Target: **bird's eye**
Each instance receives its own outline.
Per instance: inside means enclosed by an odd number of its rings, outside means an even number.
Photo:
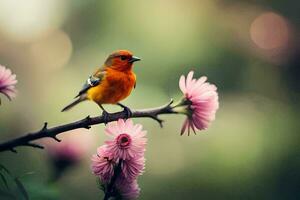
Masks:
[[[125,56],[120,56],[121,60],[126,60],[128,58]]]

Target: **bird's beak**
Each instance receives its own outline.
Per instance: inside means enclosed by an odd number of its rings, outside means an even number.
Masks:
[[[128,61],[131,63],[138,61],[142,60],[141,59],[135,56],[131,56],[133,57]]]

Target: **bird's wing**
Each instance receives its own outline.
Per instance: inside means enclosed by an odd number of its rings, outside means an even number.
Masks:
[[[82,88],[79,92],[77,96],[75,98],[80,96],[85,93],[86,93],[87,90],[100,84],[104,77],[106,73],[106,71],[102,68],[99,69],[92,75],[87,79]]]

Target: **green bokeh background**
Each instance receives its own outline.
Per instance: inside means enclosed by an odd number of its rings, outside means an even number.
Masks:
[[[146,172],[138,179],[141,190],[140,199],[148,200],[159,199],[300,199],[299,108],[300,77],[299,47],[300,3],[292,0],[285,1],[275,0],[264,1],[204,0],[125,1],[115,0],[106,1],[86,0],[47,0],[43,1],[29,0],[24,2],[4,0],[0,2],[0,63],[11,69],[17,76],[18,97],[9,103],[3,96],[0,111],[0,140],[3,141],[39,129],[46,120],[52,126],[69,122],[91,115],[95,116],[100,112],[96,104],[86,102],[66,113],[59,112],[73,97],[86,79],[104,60],[109,53],[118,49],[129,49],[144,60],[135,65],[134,70],[137,75],[137,87],[123,103],[134,109],[159,106],[169,101],[170,97],[178,100],[181,96],[178,86],[179,76],[194,70],[197,77],[204,75],[218,87],[220,106],[216,119],[209,129],[190,136],[180,136],[180,130],[184,116],[163,116],[166,126],[161,130],[157,123],[150,119],[134,119],[134,123],[141,123],[148,132],[148,142],[146,156]],[[78,137],[76,145],[86,146],[86,151],[80,164],[69,170],[56,184],[48,185],[47,181],[51,170],[46,151],[23,147],[18,148],[18,154],[6,152],[0,154],[0,162],[4,165],[16,176],[23,176],[22,181],[31,199],[99,199],[103,197],[90,170],[90,157],[107,137],[103,133],[104,125],[97,125],[87,131],[83,130],[63,134],[59,137]],[[282,17],[288,25],[289,35],[288,42],[284,48],[267,49],[261,48],[250,38],[251,23],[264,12],[272,12]],[[109,112],[118,111],[119,107],[107,106]]]

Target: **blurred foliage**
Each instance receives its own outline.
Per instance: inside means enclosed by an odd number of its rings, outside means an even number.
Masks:
[[[220,95],[220,108],[215,121],[209,129],[191,137],[179,136],[183,116],[164,116],[166,122],[163,130],[151,119],[134,119],[143,124],[148,131],[149,140],[146,156],[146,171],[139,181],[142,191],[139,199],[299,199],[300,174],[299,139],[299,112],[300,105],[299,34],[300,2],[289,0],[285,1],[273,0],[264,1],[252,0],[239,1],[235,0],[140,1],[136,0],[123,1],[69,0],[29,0],[22,2],[15,0],[2,0],[0,4],[0,63],[12,69],[17,74],[19,94],[11,103],[2,98],[0,121],[1,141],[41,128],[44,121],[49,121],[50,127],[91,115],[98,115],[100,111],[94,103],[84,103],[68,113],[60,113],[61,108],[71,100],[88,76],[101,64],[109,53],[117,49],[128,49],[143,59],[134,68],[137,78],[137,87],[124,103],[130,107],[141,108],[157,106],[167,102],[171,97],[177,99],[181,96],[177,84],[180,75],[194,69],[197,76],[207,75],[209,82],[217,84]],[[60,180],[53,184],[48,184],[51,168],[46,151],[20,147],[18,155],[8,152],[1,153],[0,160],[14,174],[23,174],[34,171],[34,175],[28,176],[22,181],[31,199],[98,199],[103,196],[97,187],[96,179],[89,170],[91,156],[104,141],[103,125],[92,127],[91,131],[81,131],[63,134],[59,137],[78,137],[77,143],[87,147],[87,152],[80,165],[69,170]],[[260,34],[264,34],[264,27],[255,27],[253,23],[262,14],[267,12],[279,15],[287,29],[288,37],[286,42],[275,48],[263,49],[269,43],[259,44]],[[278,23],[274,18],[271,24],[266,24],[266,29],[282,32],[276,28]],[[112,112],[120,109],[113,106],[106,106]],[[263,39],[267,40],[275,36],[265,34]]]

